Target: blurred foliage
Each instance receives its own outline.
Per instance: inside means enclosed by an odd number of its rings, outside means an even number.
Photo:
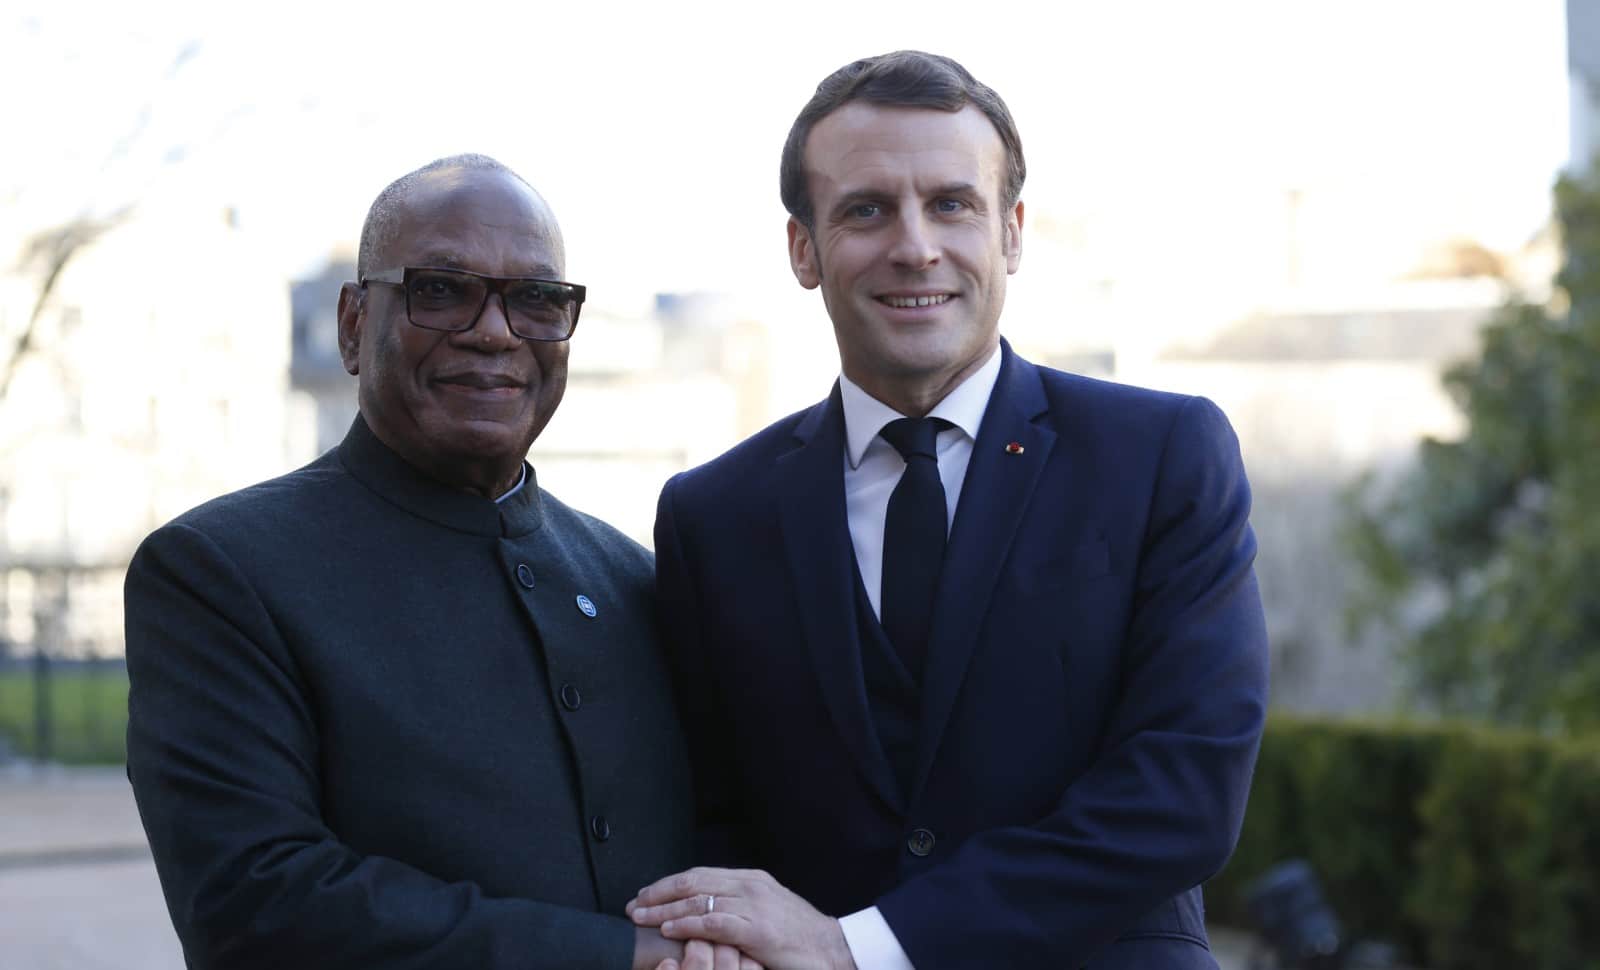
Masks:
[[[1210,917],[1224,924],[1250,926],[1242,895],[1249,882],[1286,858],[1308,859],[1350,940],[1383,940],[1400,945],[1410,963],[1440,970],[1483,970],[1514,967],[1536,970],[1600,970],[1600,797],[1600,739],[1553,738],[1456,722],[1426,724],[1333,721],[1273,715],[1265,735],[1240,842],[1231,862],[1205,888]]]
[[[68,764],[122,764],[125,760],[128,683],[125,664],[117,660],[88,663],[52,663],[47,682],[51,737],[48,751],[41,752],[37,729],[37,690],[34,670],[29,662],[0,664],[0,747],[16,757],[37,758]]]
[[[1350,496],[1347,537],[1364,581],[1349,610],[1353,622],[1382,622],[1407,640],[1405,658],[1417,698],[1444,714],[1486,718],[1537,729],[1578,731],[1600,729],[1600,514],[1600,324],[1600,175],[1600,169],[1584,179],[1561,178],[1555,189],[1555,208],[1565,258],[1550,307],[1512,301],[1485,327],[1481,358],[1454,367],[1444,376],[1444,384],[1469,421],[1462,440],[1423,442],[1414,467],[1395,483],[1368,476]]]

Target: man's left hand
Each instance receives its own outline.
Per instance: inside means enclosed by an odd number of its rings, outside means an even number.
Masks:
[[[637,926],[657,926],[664,937],[680,940],[700,939],[733,946],[771,970],[854,970],[855,966],[838,921],[821,913],[763,871],[697,868],[662,879],[643,889],[625,909]]]

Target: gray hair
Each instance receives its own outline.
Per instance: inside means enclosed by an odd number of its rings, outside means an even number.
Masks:
[[[402,214],[411,190],[429,174],[450,169],[492,171],[502,173],[518,180],[537,195],[530,184],[512,169],[490,156],[473,153],[466,153],[439,158],[396,179],[380,192],[369,209],[360,236],[356,271],[358,280],[364,280],[378,254],[394,240],[399,230]]]

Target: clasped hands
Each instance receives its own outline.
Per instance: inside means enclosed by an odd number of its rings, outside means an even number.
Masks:
[[[666,877],[641,890],[625,911],[637,926],[658,928],[663,937],[686,942],[683,961],[663,960],[655,970],[854,970],[855,966],[838,921],[825,915],[763,871],[701,868]]]

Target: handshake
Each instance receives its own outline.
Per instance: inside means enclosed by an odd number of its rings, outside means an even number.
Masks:
[[[854,970],[855,965],[838,920],[826,916],[763,871],[696,868],[663,879],[641,890],[625,909],[638,929],[633,970]],[[682,941],[682,955],[679,959],[674,941]]]

